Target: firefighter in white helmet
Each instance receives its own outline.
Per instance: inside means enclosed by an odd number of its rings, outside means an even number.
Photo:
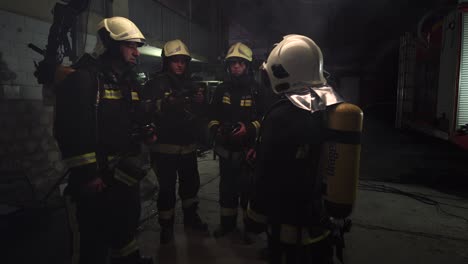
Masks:
[[[273,105],[267,112],[263,120],[257,148],[255,196],[249,201],[247,229],[253,232],[268,231],[269,263],[333,263],[333,247],[330,224],[330,214],[323,205],[323,176],[319,171],[322,147],[328,139],[325,115],[329,110],[341,104],[342,100],[327,83],[323,75],[323,59],[321,49],[310,38],[300,35],[287,35],[274,47],[263,66],[263,81],[277,94],[282,95],[282,99]]]
[[[190,77],[189,66],[191,55],[186,45],[181,40],[177,39],[166,42],[162,51],[162,71],[157,73],[155,77],[146,83],[142,93],[144,98],[153,103],[152,117],[157,125],[158,141],[150,147],[152,165],[158,179],[160,188],[157,204],[159,211],[159,222],[161,227],[160,242],[164,244],[171,242],[174,236],[174,222],[176,198],[176,187],[177,177],[179,180],[179,196],[181,197],[184,216],[184,228],[199,231],[206,234],[208,230],[207,224],[202,221],[197,212],[199,200],[197,195],[200,187],[200,180],[197,163],[196,144],[202,133],[200,123],[203,110],[204,97],[196,88]]]
[[[140,217],[139,182],[146,174],[138,162],[141,142],[154,140],[154,134],[146,136],[139,130],[145,127],[140,111],[139,88],[132,70],[136,63],[139,55],[138,48],[145,43],[145,38],[133,22],[123,17],[113,17],[102,20],[98,25],[98,39],[93,58],[73,66],[76,70],[68,75],[56,92],[56,106],[55,135],[65,163],[70,170],[69,183],[65,191],[73,240],[72,263],[93,264],[107,263],[110,256],[110,263],[118,264],[153,263],[150,259],[141,258],[135,237]]]
[[[246,209],[251,180],[250,175],[250,166],[246,162],[246,154],[253,145],[260,129],[260,122],[262,115],[262,107],[259,85],[253,78],[252,63],[252,50],[243,43],[238,42],[232,45],[228,50],[225,61],[228,78],[216,88],[211,105],[211,120],[208,124],[208,128],[215,139],[214,151],[219,156],[220,176],[220,224],[213,234],[217,237],[224,236],[236,228],[239,208]]]

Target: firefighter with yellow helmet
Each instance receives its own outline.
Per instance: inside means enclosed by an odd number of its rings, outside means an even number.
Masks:
[[[233,44],[229,49],[225,60],[228,78],[216,88],[211,104],[211,120],[208,124],[208,128],[215,139],[214,151],[219,157],[220,175],[219,198],[220,206],[220,225],[213,234],[217,237],[221,237],[234,230],[237,224],[238,208],[246,209],[249,190],[251,183],[249,176],[249,166],[246,162],[246,153],[253,145],[260,129],[260,122],[262,115],[262,106],[259,86],[253,78],[252,63],[252,50],[241,42]]]
[[[348,222],[343,220],[350,215],[355,196],[359,163],[359,134],[362,127],[362,113],[358,107],[345,103],[327,83],[323,75],[323,61],[321,49],[310,38],[300,35],[287,35],[271,52],[262,67],[264,83],[283,98],[269,109],[264,117],[257,150],[255,192],[249,203],[247,214],[247,229],[253,232],[267,231],[269,251],[269,263],[333,263],[333,246],[337,248],[337,255],[341,259],[340,250],[343,242],[341,233],[346,230]]]
[[[64,162],[70,170],[69,183],[65,191],[70,225],[73,235],[73,248],[72,263],[93,264],[107,263],[110,257],[110,263],[153,263],[150,259],[141,258],[135,238],[140,216],[139,182],[146,174],[139,164],[140,142],[156,140],[151,129],[143,133],[146,127],[140,111],[142,110],[139,94],[139,88],[132,70],[136,63],[139,55],[138,47],[144,45],[145,38],[136,25],[125,17],[110,17],[102,20],[98,25],[98,40],[93,54],[94,58],[74,66],[75,71],[69,74],[56,91],[56,113],[54,131]]]
[[[166,42],[162,51],[162,71],[146,83],[142,95],[145,100],[151,102],[152,108],[152,117],[157,126],[158,141],[150,147],[152,165],[158,179],[160,188],[157,204],[159,211],[159,222],[161,227],[160,242],[164,244],[171,242],[174,236],[174,212],[176,200],[176,187],[177,177],[179,180],[179,195],[182,201],[185,228],[204,232],[208,231],[207,224],[202,221],[197,212],[199,200],[197,196],[200,185],[196,151],[197,147],[197,141],[203,132],[199,122],[203,111],[204,96],[198,92],[189,75],[189,64],[191,56],[187,47],[181,40],[177,39]]]

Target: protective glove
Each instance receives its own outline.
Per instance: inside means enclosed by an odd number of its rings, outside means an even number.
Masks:
[[[138,143],[142,142],[148,145],[154,143],[157,139],[156,130],[156,126],[152,123],[141,126],[135,126],[132,131],[131,136],[132,140],[133,140]]]
[[[151,125],[146,125],[144,128],[144,138],[143,142],[147,145],[153,144],[157,139],[156,130],[156,126],[155,128],[154,124],[149,124]]]
[[[97,193],[102,191],[107,187],[101,177],[98,177],[91,180],[91,181],[87,183],[84,190],[90,193]]]
[[[247,134],[247,130],[245,125],[241,122],[238,122],[239,126],[239,127],[235,129],[232,133],[232,137],[235,138],[240,138],[246,135]]]
[[[256,157],[256,150],[253,148],[251,148],[247,151],[246,158],[247,163],[253,165],[255,163]]]

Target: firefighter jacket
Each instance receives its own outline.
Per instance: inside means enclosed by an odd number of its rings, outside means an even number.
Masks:
[[[253,146],[260,129],[260,123],[263,112],[263,108],[261,91],[258,84],[246,74],[240,78],[232,79],[222,83],[217,87],[210,105],[210,121],[207,128],[214,134],[219,127],[221,130],[217,138],[215,144],[219,144],[231,151],[240,151],[244,148],[248,148]],[[239,121],[246,126],[247,134],[245,138],[240,142],[230,140],[229,136],[219,135],[220,134],[229,134]]]
[[[143,123],[139,101],[138,86],[129,73],[124,76],[117,76],[106,63],[99,60],[81,67],[67,77],[56,90],[56,107],[54,132],[65,163],[71,171],[70,179],[70,185],[75,186],[82,185],[96,177],[101,177],[105,181],[110,181],[117,178],[130,185],[136,183],[135,179],[124,173],[108,174],[106,170],[110,160],[117,156],[138,154],[140,145],[133,132]]]
[[[200,137],[201,133],[201,121],[200,117],[204,111],[203,104],[192,102],[193,97],[197,91],[195,86],[191,80],[185,76],[176,76],[167,72],[162,72],[157,75],[146,83],[142,92],[142,98],[146,101],[150,101],[153,106],[151,111],[151,117],[154,121],[158,137],[157,144],[152,146],[153,151],[159,145],[194,145]]]
[[[282,226],[281,230],[285,232],[296,230],[296,227],[306,228],[308,237],[320,237],[328,231],[320,224],[324,217],[322,203],[322,181],[317,172],[320,157],[321,145],[325,138],[325,128],[323,118],[323,111],[312,112],[300,109],[285,99],[275,104],[263,120],[261,133],[257,152],[255,185],[253,198],[249,201],[248,217],[256,222],[270,225]],[[290,234],[280,235],[286,240],[291,237],[297,237],[297,232],[295,231]],[[294,239],[288,242],[295,243]]]

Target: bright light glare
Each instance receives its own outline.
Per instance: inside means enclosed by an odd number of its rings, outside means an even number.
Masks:
[[[161,57],[162,50],[163,49],[148,45],[138,48],[139,51],[141,55],[152,56],[157,57]],[[199,62],[202,60],[196,59],[192,57],[192,61]]]
[[[161,57],[161,53],[162,49],[153,46],[147,45],[139,48],[138,49],[140,53],[140,54],[144,55],[157,57]]]

